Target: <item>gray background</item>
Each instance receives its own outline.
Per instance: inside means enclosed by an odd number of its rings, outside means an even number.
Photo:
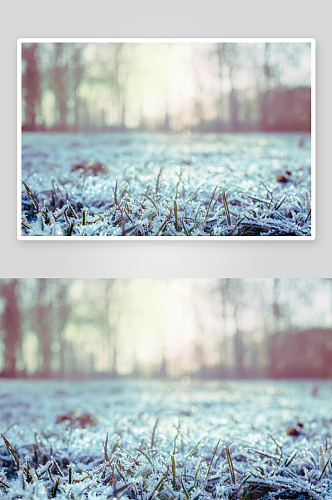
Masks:
[[[0,277],[259,277],[326,277],[332,275],[331,252],[332,238],[331,233],[332,177],[331,158],[332,154],[331,107],[332,48],[330,23],[332,2],[321,0],[271,0],[257,1],[173,0],[99,1],[63,0],[23,1],[1,1],[1,62],[0,66],[1,106],[0,130],[1,134],[0,222],[1,246]],[[315,241],[191,241],[118,241],[113,239],[109,241],[18,241],[16,237],[17,192],[16,163],[16,40],[23,37],[284,37],[311,37],[316,39],[317,85],[317,184],[317,220]]]

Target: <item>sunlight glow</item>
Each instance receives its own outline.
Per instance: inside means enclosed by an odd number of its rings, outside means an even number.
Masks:
[[[261,92],[280,86],[292,88],[310,85],[311,61],[309,44],[299,43],[196,43],[188,42],[130,43],[113,42],[96,44],[95,43],[54,43],[24,44],[27,54],[22,61],[22,75],[32,73],[31,83],[24,79],[23,101],[29,101],[29,106],[23,105],[23,118],[29,122],[33,105],[36,100],[36,123],[48,127],[55,125],[68,125],[125,126],[131,128],[150,126],[160,128],[166,124],[169,131],[183,131],[184,137],[189,137],[188,128],[206,122],[218,120],[228,124],[234,119],[231,101],[241,107],[245,103],[238,120],[247,120],[246,113],[251,113],[250,122],[257,120],[257,99]],[[39,91],[36,87],[35,82],[41,82]],[[38,71],[38,78],[32,71]]]

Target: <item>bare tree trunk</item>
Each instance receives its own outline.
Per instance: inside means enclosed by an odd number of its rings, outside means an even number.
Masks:
[[[261,104],[261,127],[263,131],[267,131],[269,127],[268,126],[269,102],[269,91],[271,76],[271,69],[269,63],[270,43],[265,43],[264,56],[264,67],[263,65],[264,73],[264,81],[265,79],[264,90],[260,96]]]
[[[118,374],[117,365],[117,356],[118,352],[117,345],[117,336],[114,331],[113,340],[113,351],[112,370],[112,374],[115,378]]]
[[[272,308],[273,322],[272,335],[270,335],[268,339],[269,357],[270,362],[269,367],[269,375],[273,378],[278,375],[278,337],[280,334],[280,319],[281,315],[280,308],[278,301],[279,297],[280,278],[274,278],[273,283],[273,297]]]
[[[112,335],[112,331],[110,323],[110,311],[111,293],[111,289],[113,284],[112,280],[106,279],[105,288],[105,293],[104,316],[104,335],[105,347],[107,354],[107,368],[110,372],[111,368],[111,353]]]
[[[116,325],[118,321],[120,316],[120,312],[115,310],[115,303],[113,303],[113,307],[111,309],[112,301],[112,288],[114,283],[114,279],[107,279],[106,282],[105,295],[104,318],[104,338],[105,346],[107,353],[107,368],[112,376],[117,376],[117,357],[118,353]]]
[[[63,60],[64,56],[64,44],[60,43],[55,43],[55,61],[53,78],[52,83],[56,100],[56,105],[58,113],[58,118],[57,125],[61,131],[66,130],[67,126],[67,114],[68,110],[67,106],[68,94],[68,64],[64,64]]]
[[[60,368],[59,373],[61,378],[65,377],[66,370],[65,363],[65,358],[66,342],[64,337],[64,333],[65,327],[69,319],[70,313],[70,308],[68,294],[68,283],[62,280],[58,280],[58,296],[59,304],[58,315],[57,313],[59,323],[58,330],[59,350],[60,364]]]
[[[196,369],[200,376],[200,377],[204,378],[206,375],[205,351],[206,351],[204,344],[204,328],[197,308],[194,303],[196,329],[194,344],[194,356],[196,364]]]
[[[239,107],[238,104],[238,100],[237,93],[236,89],[232,86],[232,89],[230,95],[231,118],[231,129],[234,133],[235,132],[239,131],[238,112]]]
[[[218,123],[218,132],[222,132],[223,112],[223,98],[221,90],[223,78],[223,68],[225,57],[225,43],[218,43],[217,46],[218,66],[219,80],[220,88],[219,95],[217,101],[218,119],[217,117]]]
[[[22,58],[26,63],[26,68],[22,78],[23,97],[25,101],[25,126],[30,130],[36,130],[36,109],[40,109],[41,97],[41,79],[38,64],[38,45],[34,43],[32,44],[23,44],[22,51]]]
[[[165,377],[167,372],[167,365],[165,349],[165,333],[163,328],[161,331],[161,362],[160,375]]]
[[[43,375],[47,378],[51,377],[51,361],[52,357],[51,340],[51,326],[50,315],[52,308],[52,304],[47,296],[48,292],[49,280],[46,278],[39,278],[37,288],[36,313],[36,329],[38,332],[39,341],[43,358]]]
[[[235,325],[235,332],[233,340],[235,363],[235,376],[238,378],[244,378],[244,363],[243,365],[244,358],[243,335],[240,330],[239,323],[239,316],[240,312],[241,296],[243,292],[241,288],[241,280],[236,279],[232,279],[232,283],[231,296],[233,308],[233,317]]]
[[[21,319],[21,314],[18,302],[18,279],[14,279],[7,282],[2,282],[0,289],[0,295],[5,299],[5,306],[2,315],[2,327],[4,331],[4,336],[3,340],[5,349],[4,352],[5,365],[4,370],[4,376],[13,377],[17,376],[16,364],[17,350],[22,340]]]
[[[218,346],[221,368],[225,367],[225,363],[227,358],[226,347],[226,340],[225,336],[226,330],[226,306],[229,299],[229,278],[224,279],[219,279],[219,288],[221,296],[221,318],[220,335],[218,341]]]
[[[82,63],[82,53],[83,49],[80,44],[73,44],[73,61],[74,65],[73,74],[73,90],[75,106],[74,108],[75,118],[75,129],[77,132],[80,128],[80,105],[81,103],[79,93],[79,88],[82,80],[84,76],[85,68]]]
[[[235,360],[235,374],[237,378],[243,378],[244,376],[244,369],[243,360],[244,354],[243,341],[242,334],[237,328],[236,332],[234,336],[234,340]]]

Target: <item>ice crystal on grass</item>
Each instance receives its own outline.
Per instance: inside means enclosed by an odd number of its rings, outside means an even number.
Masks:
[[[186,387],[176,382],[67,382],[37,381],[6,381],[1,384],[8,397],[1,398],[0,418],[3,437],[0,446],[0,494],[6,498],[17,498],[38,500],[49,498],[99,499],[116,498],[144,500],[244,499],[302,499],[330,500],[332,484],[331,457],[332,444],[331,427],[331,382],[319,382],[319,396],[312,396],[312,382],[272,382],[275,392],[271,393],[271,381],[225,382],[192,383]],[[298,433],[289,433],[290,428],[298,429]]]
[[[164,134],[126,134],[126,145],[121,134],[100,135],[23,133],[23,146],[30,146],[22,149],[22,234],[33,236],[157,236],[309,236],[311,232],[311,168],[310,137],[306,137],[305,147],[299,147],[300,134],[265,134],[264,147],[258,146],[258,134],[193,135],[189,138]],[[74,140],[77,145],[74,149],[69,147]]]

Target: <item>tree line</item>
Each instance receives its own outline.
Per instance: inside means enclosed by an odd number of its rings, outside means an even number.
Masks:
[[[300,377],[331,377],[332,359],[332,284],[331,280],[286,280],[282,279],[258,280],[225,279],[215,280],[130,280],[108,279],[95,280],[46,279],[0,279],[0,286],[0,375],[4,377],[34,377],[55,378],[135,376],[160,378],[168,380],[188,375],[204,379],[219,378]],[[189,323],[188,333],[183,332]],[[187,288],[183,293],[183,283]]]
[[[276,131],[310,131],[311,109],[310,71],[302,69],[300,62],[310,54],[310,44],[300,43],[265,43],[258,44],[219,43],[203,44],[191,44],[190,49],[190,58],[180,58],[180,64],[191,83],[192,95],[188,102],[174,102],[172,82],[177,66],[171,67],[176,44],[165,44],[160,50],[161,68],[154,70],[144,65],[144,44],[126,43],[93,44],[81,43],[22,43],[22,129],[30,131],[41,130],[64,131],[106,131],[147,130],[180,131],[187,128],[201,132]],[[154,106],[156,111],[151,118],[144,105],[148,92],[144,87],[144,81],[150,79],[159,90]]]

